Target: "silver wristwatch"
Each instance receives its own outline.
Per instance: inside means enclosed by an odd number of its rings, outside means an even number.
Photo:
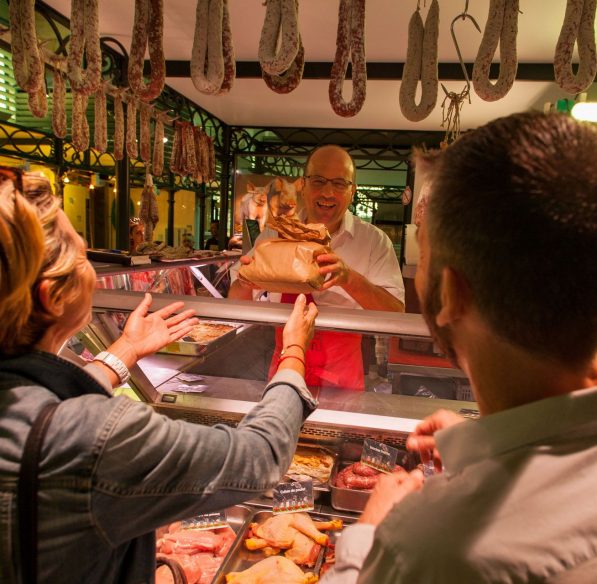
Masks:
[[[103,351],[94,357],[94,361],[99,361],[103,363],[108,367],[114,371],[114,372],[119,378],[121,384],[126,383],[130,377],[130,372],[124,363],[116,356],[106,351]]]

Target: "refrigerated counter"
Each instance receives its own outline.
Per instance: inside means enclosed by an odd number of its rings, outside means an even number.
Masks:
[[[187,306],[194,309],[202,322],[215,324],[225,332],[219,338],[207,342],[188,338],[168,346],[165,351],[144,359],[132,369],[129,383],[138,398],[168,416],[205,424],[224,423],[234,425],[258,401],[265,386],[274,348],[275,329],[283,326],[292,310],[290,305],[158,293],[154,295],[152,311],[176,300],[184,300]],[[428,329],[420,315],[320,307],[316,323],[318,330],[350,332],[362,335],[364,344],[388,347],[388,377],[366,373],[366,391],[354,391],[341,388],[311,388],[321,406],[306,420],[301,436],[324,444],[350,440],[362,441],[365,437],[402,447],[406,437],[421,419],[440,408],[460,411],[472,417],[476,415],[476,403],[460,399],[440,399],[430,390],[421,395],[403,395],[396,393],[396,377],[393,346],[405,338],[411,346],[414,340],[430,344]],[[94,294],[93,322],[78,336],[81,343],[92,355],[102,350],[117,337],[128,313],[135,308],[143,296],[143,292],[98,288]],[[464,377],[462,372],[446,365],[433,372],[438,381]],[[430,376],[423,363],[418,371],[416,360],[408,365],[410,374]],[[364,351],[363,358],[373,360],[372,354]]]

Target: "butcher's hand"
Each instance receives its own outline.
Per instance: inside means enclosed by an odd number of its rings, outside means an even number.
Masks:
[[[436,447],[435,432],[465,421],[463,417],[451,411],[442,409],[435,412],[421,421],[407,439],[406,446],[408,450],[418,452],[423,463],[433,462],[436,472],[441,472],[442,468],[442,462],[438,451]]]
[[[302,357],[304,358],[307,347],[314,334],[315,321],[318,311],[314,303],[307,304],[305,294],[299,294],[294,304],[293,310],[283,330],[283,347],[286,348],[292,345],[299,345],[303,351]]]
[[[351,271],[344,261],[340,257],[333,253],[325,253],[317,256],[316,260],[319,265],[319,274],[327,278],[321,289],[326,290],[334,286],[344,286],[348,284],[350,279]]]
[[[180,301],[172,303],[152,313],[148,313],[152,303],[152,294],[146,293],[143,299],[134,311],[130,314],[121,337],[107,350],[120,358],[128,367],[133,366],[138,360],[157,351],[169,343],[177,340],[190,332],[194,325],[198,324],[198,319],[194,317],[195,311],[191,309],[179,311],[184,308],[184,302]]]
[[[420,470],[416,469],[409,473],[403,469],[390,474],[383,474],[379,479],[358,521],[358,522],[377,526],[381,523],[393,507],[400,502],[407,495],[418,490],[422,487],[424,480],[424,476]]]

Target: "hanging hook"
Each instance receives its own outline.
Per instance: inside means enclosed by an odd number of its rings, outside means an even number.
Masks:
[[[458,57],[459,61],[466,83],[466,95],[470,104],[470,87],[471,85],[469,76],[459,47],[454,28],[456,22],[460,19],[465,20],[467,19],[471,21],[480,34],[481,33],[481,29],[476,21],[472,16],[468,14],[468,8],[469,0],[465,0],[465,6],[464,11],[453,19],[450,28],[451,35]],[[442,84],[445,93],[448,95],[448,92]]]

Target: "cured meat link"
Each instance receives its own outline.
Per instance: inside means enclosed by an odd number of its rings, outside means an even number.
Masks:
[[[144,103],[140,103],[140,157],[145,163],[150,162],[151,158],[151,107]]]
[[[304,69],[304,50],[301,38],[299,34],[299,49],[296,57],[289,69],[284,73],[277,75],[271,75],[262,70],[262,76],[267,86],[275,92],[281,94],[285,94],[289,93],[298,87],[303,75]]]
[[[70,48],[67,60],[67,73],[72,89],[89,95],[99,89],[101,82],[101,69],[102,63],[99,33],[98,0],[72,0],[71,21],[71,33]],[[87,68],[83,72],[82,65],[84,53],[87,61]]]
[[[418,9],[412,16],[409,25],[408,45],[406,62],[400,88],[399,99],[401,111],[405,118],[411,121],[420,121],[428,116],[433,110],[437,102],[438,84],[438,48],[439,26],[439,5],[437,0],[432,1],[424,26]],[[419,105],[415,103],[416,90],[419,79],[421,80],[421,97]]]
[[[126,149],[128,157],[132,159],[138,159],[137,126],[137,101],[131,98],[127,103],[126,134]]]
[[[150,101],[160,95],[165,85],[165,60],[163,48],[163,0],[135,0],[135,13],[132,38],[129,58],[128,77],[130,86],[134,94],[143,101]],[[150,81],[147,85],[143,78],[143,69],[145,50],[148,45],[151,69]]]
[[[333,65],[329,87],[329,94],[330,102],[335,113],[344,117],[350,117],[355,115],[362,109],[366,95],[366,65],[364,39],[365,13],[365,0],[341,0],[339,10],[339,20],[337,36],[337,50]],[[342,89],[347,70],[349,58],[352,64],[352,83],[353,89],[351,102],[346,102],[342,96]]]
[[[89,128],[86,113],[88,102],[88,96],[85,92],[73,91],[71,130],[73,146],[81,153],[89,148]]]
[[[266,6],[266,13],[259,44],[259,59],[262,70],[271,75],[278,75],[288,70],[296,58],[299,48],[298,13],[298,7],[295,0],[268,0]]]
[[[152,171],[154,176],[160,176],[163,174],[164,166],[164,128],[163,113],[158,113],[155,120],[154,137],[152,164]]]
[[[53,88],[52,111],[52,129],[55,136],[62,139],[66,137],[67,133],[66,98],[66,85],[63,73],[56,67],[53,70]]]
[[[44,66],[37,40],[35,25],[35,0],[15,0],[9,3],[9,11],[11,38],[11,48],[13,68],[15,79],[20,87],[29,94],[38,92],[44,81]]]
[[[556,82],[559,87],[572,94],[583,92],[593,83],[597,70],[597,58],[594,32],[595,27],[596,0],[568,0],[563,24],[556,47],[554,59],[554,73]],[[572,59],[575,42],[578,43],[579,65],[575,75],[572,69]]]
[[[102,87],[95,93],[94,114],[94,147],[98,152],[102,153],[107,151],[107,104],[106,95],[103,87]]]
[[[115,160],[122,160],[124,157],[125,125],[124,116],[124,112],[122,96],[119,94],[114,97],[113,105],[114,109],[114,156]]]
[[[518,29],[518,22],[519,0],[491,0],[488,18],[483,36],[474,65],[472,75],[472,82],[477,94],[486,101],[495,101],[505,96],[511,88],[515,80],[517,68],[517,55],[516,40]],[[492,83],[489,78],[489,74],[491,63],[499,42],[500,48],[500,72],[496,82]]]
[[[224,8],[223,0],[198,0],[196,12],[196,19],[194,39],[191,60],[191,78],[197,90],[207,94],[218,94],[221,88],[224,80],[223,30]]]
[[[222,32],[222,46],[224,62],[224,77],[217,95],[222,95],[228,93],[232,87],[235,78],[236,72],[235,60],[231,29],[230,24],[230,19],[228,7],[228,0],[224,0],[223,7]]]

